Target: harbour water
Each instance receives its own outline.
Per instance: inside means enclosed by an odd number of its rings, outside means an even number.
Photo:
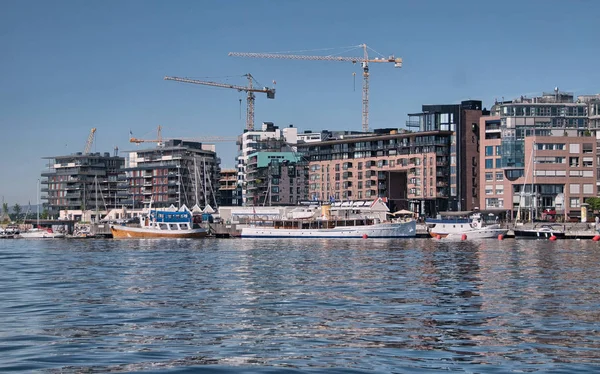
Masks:
[[[182,372],[202,370],[221,373],[266,372],[367,372],[406,373],[440,371],[467,372],[572,372],[597,370],[600,360],[600,244],[592,241],[492,240],[477,242],[449,242],[426,239],[392,240],[297,240],[208,239],[204,240],[0,240],[0,371],[75,373],[86,372]]]

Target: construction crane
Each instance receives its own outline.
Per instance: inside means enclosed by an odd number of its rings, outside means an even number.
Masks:
[[[181,138],[171,138],[174,139],[211,143],[218,142],[230,142],[237,141],[237,137],[227,137],[210,136],[206,137]],[[163,145],[162,128],[159,124],[157,131],[157,135],[156,139],[142,139],[131,136],[129,140],[131,144],[132,143],[140,144],[141,143],[157,143],[157,145],[161,146]]]
[[[374,58],[369,58],[368,53],[368,45],[362,44],[353,48],[363,48],[363,57],[355,57],[335,56],[331,55],[325,56],[317,56],[275,53],[261,53],[239,52],[230,52],[228,56],[259,58],[284,59],[305,60],[332,61],[353,62],[353,64],[360,63],[363,70],[362,112],[362,127],[364,132],[368,132],[369,126],[369,63],[393,63],[396,68],[402,67],[402,58],[397,58],[393,55],[388,57]]]
[[[92,128],[89,135],[87,140],[86,143],[83,154],[89,154],[94,140],[95,133],[97,129],[96,128]]]
[[[250,73],[244,75],[248,80],[248,87],[206,81],[201,81],[192,79],[175,77],[165,76],[163,80],[170,80],[179,82],[197,84],[225,88],[235,89],[241,92],[247,92],[247,106],[246,129],[250,131],[254,130],[254,112],[255,92],[266,93],[268,99],[275,99],[275,89],[266,87],[260,88],[253,88],[253,77]]]

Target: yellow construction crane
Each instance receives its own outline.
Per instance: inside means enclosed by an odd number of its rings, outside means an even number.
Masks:
[[[397,58],[393,55],[388,57],[374,58],[369,58],[368,53],[368,48],[366,44],[362,44],[353,48],[363,48],[363,57],[350,57],[329,55],[327,56],[317,56],[275,53],[260,53],[238,52],[231,52],[227,55],[238,57],[264,58],[281,59],[307,60],[330,61],[340,61],[345,62],[360,63],[363,70],[362,114],[362,123],[363,131],[367,132],[369,128],[368,120],[369,114],[369,63],[393,63],[396,68],[402,67],[402,58]]]
[[[87,140],[86,143],[83,154],[89,154],[90,151],[94,140],[94,136],[97,129],[96,128],[92,128],[89,135]]]
[[[255,97],[254,93],[257,92],[266,93],[268,99],[275,99],[275,89],[266,87],[260,88],[253,88],[253,78],[251,74],[246,74],[244,75],[248,80],[248,87],[206,81],[201,81],[192,79],[166,76],[163,80],[170,80],[179,82],[197,84],[225,88],[235,89],[241,92],[242,91],[247,92],[247,106],[246,129],[250,131],[254,130],[254,107]]]
[[[210,136],[206,137],[181,138],[171,138],[176,139],[190,141],[195,141],[208,143],[221,142],[230,142],[237,141],[237,137],[227,137]],[[132,143],[140,144],[141,143],[157,143],[160,147],[163,143],[162,128],[160,125],[157,128],[157,139],[142,139],[131,136],[129,140],[131,144]]]

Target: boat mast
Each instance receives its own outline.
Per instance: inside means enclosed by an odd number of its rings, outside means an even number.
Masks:
[[[98,222],[98,201],[97,197],[98,193],[98,184],[97,175],[94,176],[95,192],[95,221]]]
[[[193,161],[194,165],[194,185],[195,199],[195,203],[199,208],[199,197],[198,184],[199,174],[197,162],[197,157],[194,157]]]
[[[207,191],[206,184],[207,179],[206,172],[206,159],[203,155],[202,161],[203,159],[203,168],[202,172],[203,176],[203,190],[204,196],[203,194],[204,202],[205,206],[208,205]]]
[[[532,166],[533,158],[533,148],[532,150],[532,154],[525,174],[524,177],[523,183],[520,194],[519,205],[517,211],[517,215],[515,219],[515,223],[517,223],[521,221],[521,208],[523,204],[524,206],[525,200],[525,188],[527,184],[527,176],[528,176]],[[533,177],[532,175],[532,179],[533,181]],[[533,184],[532,182],[532,186],[533,188]],[[530,211],[531,213],[531,209],[530,207]]]
[[[530,221],[533,222],[534,216],[536,209],[534,206],[534,202],[537,200],[534,188],[535,186],[534,182],[535,174],[535,149],[536,145],[535,141],[533,141],[532,146],[532,173],[531,188],[530,209]],[[534,138],[535,136],[535,127],[534,129]]]
[[[37,182],[37,225],[39,228],[40,210],[39,212],[40,198],[40,180],[38,177]]]

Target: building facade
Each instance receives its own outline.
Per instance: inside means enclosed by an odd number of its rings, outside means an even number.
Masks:
[[[238,181],[241,191],[241,204],[246,205],[248,197],[247,174],[247,168],[250,155],[259,151],[280,151],[282,148],[282,144],[293,148],[297,142],[298,134],[297,128],[294,128],[291,124],[289,127],[281,129],[270,122],[264,122],[260,130],[245,130],[237,142],[238,148],[237,163],[238,177]]]
[[[420,113],[410,114],[407,123],[408,128],[417,129],[421,132],[432,131],[451,131],[449,151],[444,156],[448,157],[449,169],[441,171],[449,177],[448,186],[448,210],[458,211],[465,210],[471,210],[480,206],[479,193],[479,138],[480,134],[479,125],[480,116],[490,114],[482,108],[482,102],[477,100],[467,100],[459,104],[439,105],[423,105]]]
[[[221,169],[219,183],[219,206],[236,206],[241,204],[240,198],[241,190],[237,182],[237,169]]]
[[[560,218],[580,217],[581,207],[587,198],[597,196],[598,160],[595,121],[598,95],[574,98],[573,94],[556,90],[531,98],[521,97],[515,100],[496,103],[492,109],[493,116],[483,117],[480,121],[481,152],[480,163],[482,167],[480,192],[484,208],[503,210],[512,218],[521,220],[540,219],[545,212],[556,212]]]
[[[315,143],[298,144],[298,150],[308,161],[308,200],[334,201],[373,199],[379,197],[387,198],[391,210],[408,209],[424,216],[433,216],[438,212],[450,209],[449,190],[450,143],[453,133],[448,130],[442,130],[415,132],[391,130],[387,133],[377,133],[347,136]]]
[[[92,153],[86,154],[80,153],[64,156],[46,157],[49,161],[47,170],[41,173],[41,190],[45,207],[50,217],[58,217],[61,210],[84,210],[97,209],[105,211],[118,207],[123,203],[121,186],[119,187],[119,177],[124,174],[122,168],[125,162],[124,157],[112,156],[107,152],[105,153]]]
[[[215,145],[175,139],[171,139],[154,148],[130,152],[126,170],[127,176],[127,202],[130,207],[138,208],[152,204],[153,207],[168,207],[172,205],[180,207],[184,204],[189,207],[196,205],[202,208],[207,205],[217,206],[219,198],[220,160],[216,157]]]
[[[249,206],[256,206],[295,205],[301,201],[306,200],[307,176],[305,165],[297,152],[291,152],[280,151],[278,152],[257,152],[250,155],[248,160],[247,171],[247,199],[246,204]]]

